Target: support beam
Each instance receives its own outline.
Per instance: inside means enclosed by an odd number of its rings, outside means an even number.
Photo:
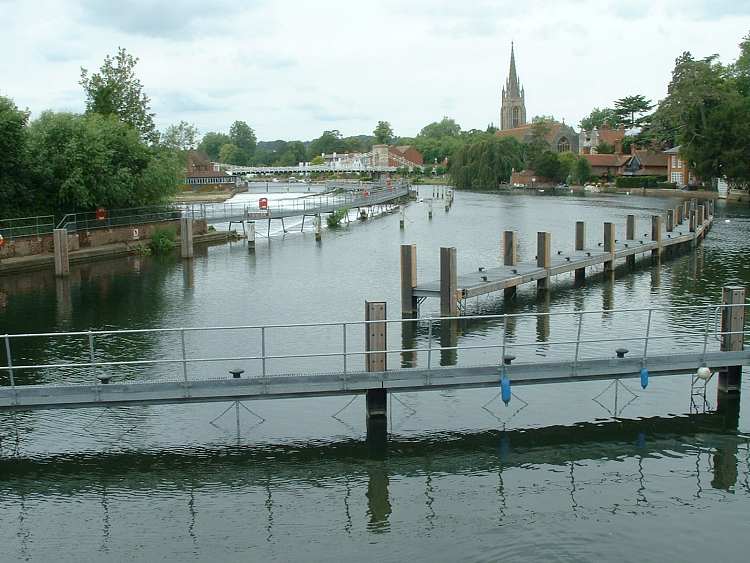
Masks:
[[[550,269],[551,267],[551,233],[547,232],[537,232],[537,266],[541,268]],[[541,290],[545,290],[549,288],[549,276],[548,276],[537,281],[537,289]]]
[[[705,208],[703,204],[697,206],[697,217],[696,222],[699,227],[704,227],[705,219]],[[702,239],[706,230],[702,230],[701,235]]]
[[[585,228],[585,223],[582,221],[577,221],[575,228],[575,251],[581,251],[585,250],[585,243],[586,239]],[[574,275],[574,284],[579,285],[585,281],[585,268],[580,268],[575,270]]]
[[[652,257],[657,257],[661,256],[662,250],[662,219],[661,215],[653,215],[652,219],[651,240],[657,244],[657,248],[652,251]]]
[[[248,243],[247,241],[248,246],[248,250],[251,254],[255,252],[256,240],[256,230],[254,221],[250,221],[248,224]]]
[[[722,304],[729,307],[722,308],[721,323],[722,338],[721,343],[721,351],[740,351],[744,350],[743,335],[745,320],[745,286],[724,286],[722,294]],[[718,386],[719,400],[723,399],[720,394],[732,394],[739,395],[741,386],[741,378],[742,366],[731,366],[719,371]]]
[[[458,315],[457,287],[457,256],[455,247],[442,247],[440,250],[440,290],[441,316],[448,317],[453,317]]]
[[[54,229],[53,232],[54,254],[55,274],[59,277],[64,277],[70,274],[69,262],[68,234],[67,229]]]
[[[666,223],[666,232],[670,233],[674,231],[675,219],[675,211],[671,209],[667,210]]]
[[[614,270],[615,239],[615,224],[610,222],[604,222],[604,252],[610,254],[610,258],[604,262],[604,270],[607,272]]]
[[[180,232],[181,254],[181,258],[193,258],[194,254],[193,243],[193,223],[191,217],[183,216],[180,220]]]
[[[630,244],[630,241],[635,241],[636,231],[636,220],[635,215],[631,214],[627,216],[626,229],[626,239]],[[635,267],[635,255],[631,255],[626,257],[626,263],[629,268],[632,269]]]
[[[402,316],[412,316],[416,314],[417,310],[417,299],[414,295],[413,291],[417,284],[416,244],[406,244],[401,246],[400,260],[401,272],[401,298]]]
[[[504,260],[503,262],[505,266],[516,266],[518,257],[517,254],[517,233],[514,231],[504,231],[503,238],[503,254]],[[504,298],[512,298],[516,293],[517,288],[515,286],[504,289]]]
[[[366,354],[365,364],[367,372],[382,372],[387,370],[387,356],[386,351],[387,343],[386,302],[365,302],[365,321],[384,321],[382,322],[368,322],[365,327],[365,352],[379,352]],[[379,419],[384,422],[387,415],[387,390],[381,387],[366,390],[366,417],[368,422],[372,419]]]

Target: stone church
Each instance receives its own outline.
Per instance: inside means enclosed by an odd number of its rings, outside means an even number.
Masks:
[[[511,48],[509,73],[505,85],[502,90],[500,120],[500,128],[495,135],[502,137],[513,137],[522,142],[527,142],[532,138],[533,124],[527,122],[527,116],[525,104],[525,93],[517,73],[514,46],[512,42]],[[553,152],[571,152],[578,153],[579,136],[574,129],[563,122],[552,121],[549,125],[544,137]]]

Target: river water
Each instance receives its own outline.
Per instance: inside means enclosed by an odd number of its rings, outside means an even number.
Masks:
[[[629,380],[617,392],[603,381],[519,388],[507,408],[492,389],[406,393],[390,398],[387,444],[366,439],[363,398],[344,397],[250,402],[26,412],[0,415],[0,560],[117,561],[346,561],[354,559],[388,561],[665,561],[746,561],[747,515],[750,511],[750,391],[746,376],[738,423],[732,416],[693,414],[689,377],[654,378],[645,392]],[[431,221],[424,201],[409,205],[405,231],[399,231],[397,213],[326,232],[318,245],[311,231],[283,233],[273,224],[271,240],[260,238],[253,256],[242,242],[200,249],[192,263],[173,258],[134,257],[73,267],[70,281],[57,281],[47,272],[0,278],[0,325],[9,333],[106,329],[363,320],[364,300],[387,301],[390,319],[399,317],[399,243],[417,243],[419,280],[437,279],[440,246],[457,246],[459,271],[498,264],[502,230],[519,230],[521,260],[534,258],[537,230],[551,231],[553,250],[572,248],[575,220],[587,220],[590,241],[601,240],[601,223],[613,220],[622,238],[626,214],[637,214],[641,234],[653,212],[673,206],[675,201],[638,197],[497,195],[459,192],[450,213],[437,204]],[[563,276],[545,298],[524,287],[510,304],[500,294],[467,303],[470,313],[572,311],[718,303],[723,284],[750,282],[750,210],[719,203],[717,223],[702,246],[652,265],[644,260],[631,272],[619,267],[614,283],[596,274],[580,289]],[[569,337],[573,327],[568,317],[529,318],[512,327],[511,341],[536,343],[515,353],[543,357],[566,354],[549,343]],[[17,351],[27,361],[56,361],[85,357],[85,345],[44,340]],[[498,323],[465,323],[456,331],[436,336],[436,346],[496,342]],[[191,355],[257,347],[254,338],[201,333],[187,342]],[[123,353],[168,358],[175,344],[169,338],[135,338],[105,350],[113,360]],[[597,314],[586,328],[592,334],[643,330],[643,318]],[[331,336],[301,331],[284,336],[299,348],[319,349]],[[425,345],[427,336],[423,325],[407,335],[395,326],[388,338],[407,347]],[[60,371],[19,374],[26,381],[74,381],[77,374]],[[687,313],[655,322],[662,331],[671,323],[701,328],[704,317]],[[459,352],[435,354],[442,365],[485,360],[497,350],[472,358]],[[328,358],[316,366],[277,362],[268,368],[273,372],[332,367]],[[393,355],[391,366],[424,365],[424,355],[410,359]],[[437,314],[438,300],[427,300],[422,314]],[[706,393],[710,408],[716,406],[714,381]],[[225,374],[227,365],[213,364],[210,375]],[[122,375],[137,380],[148,369]],[[665,350],[681,346],[680,341],[662,343]],[[260,197],[243,193],[237,201]],[[359,342],[356,326],[349,337]]]

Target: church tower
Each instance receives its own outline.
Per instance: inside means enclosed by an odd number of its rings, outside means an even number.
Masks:
[[[509,74],[505,85],[502,91],[500,129],[505,130],[521,126],[526,124],[525,94],[517,75],[514,52],[513,42],[511,48],[510,67]]]

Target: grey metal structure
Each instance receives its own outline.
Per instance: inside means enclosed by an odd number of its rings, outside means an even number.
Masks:
[[[4,335],[5,366],[0,367],[0,409],[46,409],[157,403],[181,403],[357,394],[376,389],[401,391],[498,386],[501,375],[507,375],[514,385],[522,385],[639,377],[641,368],[647,368],[651,376],[683,374],[690,381],[700,366],[715,369],[750,364],[750,352],[742,350],[741,343],[747,335],[744,325],[745,303],[641,309],[626,309],[348,322],[194,328],[181,328]],[[556,318],[569,336],[540,343],[537,338],[522,340],[512,335],[513,329],[526,323],[548,323]],[[401,331],[402,345],[372,350],[363,345],[369,325],[382,322]],[[75,357],[40,363],[24,363],[23,345],[33,341],[47,350],[70,349]],[[400,358],[402,367],[381,372],[367,372],[365,358],[372,354]],[[484,338],[464,344],[458,342],[457,323],[479,323]],[[188,337],[209,334],[220,353],[188,349]],[[644,321],[624,324],[640,328],[616,333],[601,330],[601,324],[635,317]],[[149,358],[134,350],[134,340],[146,337],[155,350]],[[726,332],[724,318],[741,316],[740,330]],[[721,343],[731,337],[741,344],[731,352]],[[306,337],[322,333],[326,335],[312,347]],[[443,355],[451,355],[453,365],[444,366]],[[630,345],[629,358],[619,349]],[[540,347],[546,351],[543,360],[539,355]]]

